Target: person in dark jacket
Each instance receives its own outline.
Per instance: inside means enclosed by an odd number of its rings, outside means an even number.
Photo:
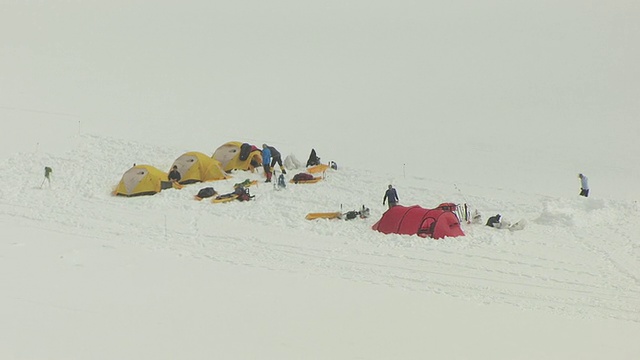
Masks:
[[[489,218],[486,224],[486,226],[495,227],[500,227],[501,223],[500,225],[501,216],[500,214],[496,214],[496,215]]]
[[[168,175],[168,178],[170,181],[178,183],[180,181],[181,177],[176,165],[174,165]]]
[[[51,180],[52,168],[47,166],[47,167],[44,168],[44,176],[45,178],[41,184],[40,188],[42,188],[46,180],[46,183],[47,181],[49,187],[51,187]]]
[[[275,147],[269,146],[267,144],[263,144],[263,150],[266,146],[270,151],[271,160],[270,163],[271,171],[273,171],[273,169],[277,162],[278,166],[279,164],[280,169],[283,174],[286,174],[286,171],[283,165],[281,154]]]
[[[383,206],[387,201],[389,209],[398,204],[399,200],[396,189],[391,185],[389,185],[387,190],[383,198]]]

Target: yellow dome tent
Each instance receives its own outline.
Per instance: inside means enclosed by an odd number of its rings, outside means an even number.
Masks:
[[[201,152],[187,152],[176,159],[171,167],[176,166],[178,171],[181,175],[180,184],[189,184],[199,182],[203,182],[215,180],[221,180],[229,178],[231,177],[225,173],[219,161]]]
[[[251,170],[262,165],[262,152],[258,147],[249,144],[236,141],[232,141],[224,144],[216,149],[212,157],[220,162],[223,169],[227,172],[234,170]]]
[[[150,165],[136,165],[125,172],[113,193],[114,195],[127,196],[152,195],[157,193],[164,189],[173,187],[168,179],[167,173],[164,172]]]

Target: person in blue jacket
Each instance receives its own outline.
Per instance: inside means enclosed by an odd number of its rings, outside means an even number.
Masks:
[[[265,173],[266,179],[265,183],[266,182],[271,182],[272,173],[271,170],[271,151],[267,144],[263,144],[262,147],[263,147],[262,152],[263,168]]]
[[[389,209],[398,204],[399,200],[396,189],[391,185],[389,185],[387,190],[385,193],[383,200],[383,206],[387,201]]]

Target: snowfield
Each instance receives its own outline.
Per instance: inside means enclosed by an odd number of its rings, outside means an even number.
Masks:
[[[2,1],[0,15],[0,360],[342,359],[636,360],[640,358],[640,143],[640,45],[640,2],[623,0],[611,2],[424,1],[328,0],[312,2],[285,0],[122,2],[118,1]],[[131,198],[110,195],[132,164],[149,164],[166,172],[175,159],[189,150],[209,154],[228,141],[268,144],[304,163],[313,147],[324,164],[334,160],[339,165],[316,184],[290,184],[281,191],[264,182],[262,173],[234,172],[231,179],[165,190],[155,195]],[[462,223],[465,236],[438,240],[378,233],[371,228],[386,210],[381,201],[389,183],[396,187],[402,204],[432,208],[446,202],[465,204],[482,215],[481,223]],[[247,178],[259,180],[253,201],[217,204],[192,198],[203,187],[212,186],[222,195]],[[359,210],[363,205],[371,210],[368,219],[306,221],[306,213]],[[514,231],[484,227],[486,220],[499,212],[509,222],[525,221],[525,229]],[[590,197],[579,197],[579,172],[589,176]],[[51,186],[43,180],[45,166],[53,168]],[[288,169],[287,180],[302,170]]]
[[[96,348],[45,347],[43,353],[25,348],[19,340],[39,334],[45,339],[60,338],[70,342],[78,331],[83,341],[103,343],[81,328],[103,328],[98,334],[128,351],[105,350],[105,358],[170,358],[206,354],[244,358],[253,352],[238,352],[231,344],[240,341],[254,341],[251,331],[266,342],[255,357],[262,358],[307,356],[320,358],[355,355],[371,340],[354,337],[356,351],[334,346],[333,332],[346,342],[351,332],[370,331],[367,325],[342,313],[351,308],[378,319],[387,331],[404,327],[439,327],[446,323],[465,320],[503,335],[523,325],[513,323],[496,330],[493,317],[480,321],[462,314],[473,309],[475,317],[505,308],[516,318],[523,315],[555,319],[542,331],[557,332],[554,323],[597,324],[598,344],[616,344],[640,331],[639,207],[637,202],[578,197],[573,194],[558,198],[505,189],[499,190],[500,198],[460,193],[472,184],[453,184],[408,175],[395,180],[402,204],[434,207],[443,202],[467,203],[483,215],[482,224],[463,224],[464,237],[437,240],[403,235],[385,235],[370,229],[387,208],[380,203],[387,183],[385,174],[347,166],[325,172],[325,179],[317,184],[290,184],[282,191],[265,182],[261,173],[236,171],[230,179],[166,190],[153,196],[115,197],[109,193],[136,158],[166,170],[183,151],[92,135],[71,137],[72,150],[61,155],[22,153],[10,157],[0,168],[3,185],[0,215],[9,235],[2,242],[3,283],[7,284],[2,306],[13,327],[5,329],[4,338],[13,340],[3,355],[28,358],[48,354],[79,358],[95,355]],[[219,193],[231,192],[233,184],[248,178],[261,181],[250,189],[255,198],[251,201],[214,204],[208,199],[196,202],[193,197],[203,186],[213,186]],[[370,218],[349,220],[305,220],[306,213],[357,210],[363,205],[372,209]],[[141,337],[146,341],[171,338],[169,343],[145,351],[121,333],[123,326],[144,334],[152,328],[162,333]],[[484,220],[498,211],[509,220],[526,219],[527,227],[519,232],[484,227]],[[230,343],[193,345],[191,337],[223,333],[231,321],[240,333]],[[385,287],[411,299],[408,303],[387,303],[379,309],[347,300],[355,295],[366,303],[386,292]],[[420,312],[445,302],[443,320],[420,320]],[[40,181],[45,163],[54,169],[51,189]],[[304,338],[298,350],[280,342],[293,336]],[[291,312],[312,320],[288,325]],[[390,316],[389,312],[418,313],[416,319]],[[171,335],[175,326],[188,329],[184,339]],[[622,346],[633,354],[640,348],[632,339]],[[593,356],[590,344],[581,344],[580,356]],[[414,350],[423,340],[406,340],[405,348]],[[180,347],[190,343],[194,351],[177,352],[170,344]],[[358,293],[343,300],[343,287],[352,288]],[[327,301],[336,307],[316,313]],[[409,352],[408,358],[418,358],[422,352]],[[315,335],[317,325],[329,332]],[[289,169],[288,178],[303,169]],[[323,290],[326,283],[341,290]],[[600,327],[613,321],[614,329]],[[202,315],[205,323],[192,323]],[[305,304],[287,304],[298,299]]]

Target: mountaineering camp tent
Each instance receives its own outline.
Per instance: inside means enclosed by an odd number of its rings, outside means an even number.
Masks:
[[[201,152],[187,152],[176,159],[171,167],[176,166],[181,176],[179,183],[182,184],[189,184],[214,180],[220,180],[230,178],[222,168],[220,162]]]
[[[296,158],[294,154],[289,154],[284,160],[284,165],[286,169],[296,169],[303,168],[303,164]]]
[[[253,168],[262,166],[262,153],[260,149],[254,145],[235,141],[231,141],[217,148],[211,157],[220,162],[223,169],[227,172],[234,170],[249,170],[253,171]]]
[[[464,236],[457,216],[450,210],[444,210],[451,207],[443,206],[452,204],[441,204],[437,209],[426,209],[417,205],[406,207],[398,205],[390,208],[382,215],[381,219],[372,226],[372,229],[379,231],[386,234],[393,233],[400,234],[417,235],[423,237],[431,237],[435,239],[450,237]]]
[[[161,191],[162,189],[171,188],[172,184],[168,179],[167,173],[164,172],[150,165],[138,165],[131,168],[124,173],[121,180],[112,194],[116,195],[127,196],[152,195]]]
[[[372,226],[372,229],[379,231],[386,234],[393,233],[400,234],[417,235],[423,237],[429,236],[435,239],[450,237],[464,236],[458,218],[451,210],[451,204],[441,204],[437,209],[426,209],[417,205],[406,207],[398,205],[389,209],[382,215],[381,219]]]

